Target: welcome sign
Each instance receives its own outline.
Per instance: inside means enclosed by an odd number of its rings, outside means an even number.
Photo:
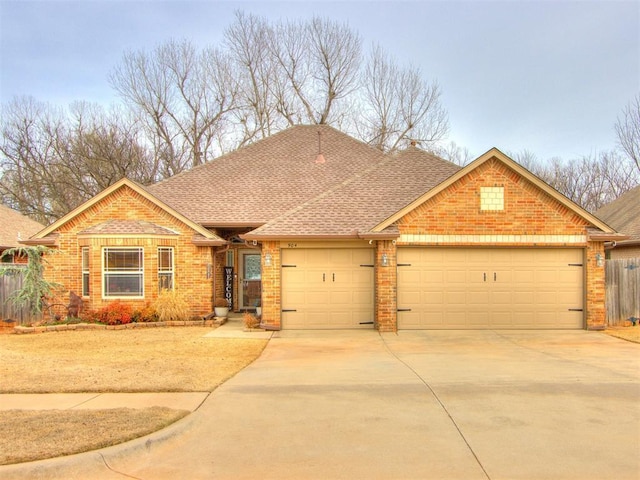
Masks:
[[[231,309],[233,306],[233,267],[224,267],[224,297],[228,304]]]

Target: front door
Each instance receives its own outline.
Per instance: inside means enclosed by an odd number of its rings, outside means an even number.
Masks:
[[[240,251],[240,282],[239,309],[253,309],[258,306],[261,298],[261,254],[257,251],[252,250],[248,251]]]

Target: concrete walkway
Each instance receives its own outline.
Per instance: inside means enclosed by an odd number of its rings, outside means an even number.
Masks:
[[[636,479],[640,478],[640,346],[594,332],[403,332],[399,335],[380,335],[374,331],[335,332],[277,332],[259,359],[212,393],[194,413],[161,432],[115,447],[64,458],[0,468],[1,479],[23,478],[162,479],[425,479]]]
[[[30,410],[67,410],[90,409],[107,409],[124,407],[131,408],[145,408],[154,406],[167,407],[172,409],[193,411],[197,409],[211,392],[195,392],[163,393],[61,393],[39,394],[0,394],[0,410],[11,410],[15,409]]]

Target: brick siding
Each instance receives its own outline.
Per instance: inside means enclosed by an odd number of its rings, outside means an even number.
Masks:
[[[102,298],[102,247],[142,247],[144,251],[144,299],[126,299],[135,308],[140,308],[154,301],[158,294],[158,263],[157,248],[163,246],[174,247],[174,288],[185,294],[191,307],[191,315],[197,316],[212,312],[213,278],[207,278],[208,265],[212,264],[211,247],[195,246],[191,240],[194,234],[193,230],[162,209],[126,186],[108,196],[71,219],[57,230],[58,238],[58,252],[48,256],[45,274],[47,279],[63,285],[63,292],[55,299],[56,303],[67,303],[69,290],[82,293],[82,274],[81,269],[82,247],[89,247],[90,296],[84,298],[84,308],[99,309],[112,300]],[[178,235],[127,235],[123,236],[107,235],[77,236],[83,230],[111,219],[144,220],[175,231]]]

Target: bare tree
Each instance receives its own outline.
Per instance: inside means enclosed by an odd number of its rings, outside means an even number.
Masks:
[[[615,126],[616,133],[618,138],[618,143],[627,156],[634,162],[638,170],[640,170],[640,94],[630,101],[623,111],[622,117],[617,119]]]
[[[459,166],[465,166],[475,159],[475,158],[469,150],[468,148],[460,146],[455,141],[451,141],[446,144],[441,146],[436,146],[433,150],[434,154]]]
[[[614,200],[623,193],[635,187],[640,180],[640,176],[633,162],[627,160],[619,155],[617,151],[613,150],[566,161],[556,157],[544,162],[539,162],[531,152],[525,151],[520,154],[512,155],[514,159],[568,198],[591,212]]]
[[[228,116],[236,107],[237,85],[229,57],[218,49],[208,48],[198,52],[191,42],[185,41],[179,42],[171,41],[159,46],[150,54],[141,51],[125,53],[121,62],[112,72],[109,81],[127,104],[134,108],[147,127],[147,132],[161,161],[162,175],[169,176],[202,163],[206,157],[218,154],[222,148],[216,142],[221,131],[227,127]]]
[[[449,128],[447,116],[440,102],[440,89],[437,83],[429,83],[422,76],[420,70],[410,67],[401,69],[379,46],[375,46],[363,71],[362,80],[364,87],[362,117],[354,119],[356,129],[361,137],[370,144],[384,151],[394,151],[412,141],[418,141],[427,149],[434,150],[447,133]]]
[[[135,123],[126,123],[122,112],[105,113],[100,107],[86,103],[73,104],[67,112],[27,97],[15,99],[3,106],[1,119],[2,139],[0,146],[0,163],[2,170],[0,181],[0,194],[4,203],[45,224],[55,220],[124,176],[143,183],[150,183],[157,179],[157,167],[148,151],[139,141]]]
[[[275,75],[274,65],[269,50],[272,34],[271,28],[264,19],[255,15],[236,11],[235,16],[235,22],[226,29],[224,36],[224,43],[234,64],[234,70],[238,83],[238,89],[237,108],[234,113],[236,122],[242,129],[238,145],[241,146],[249,142],[266,137],[278,130],[276,105],[272,95],[272,85]]]
[[[357,89],[358,76],[361,59],[361,40],[358,34],[352,31],[346,24],[342,24],[318,17],[314,17],[308,26],[312,66],[311,73],[313,80],[309,94],[315,91],[313,120],[318,124],[332,123],[336,116],[336,104]]]
[[[359,36],[345,25],[317,17],[307,22],[291,21],[270,25],[264,18],[236,11],[236,21],[225,31],[225,44],[236,64],[242,88],[237,114],[245,132],[241,144],[268,136],[284,127],[302,123],[309,124],[325,124],[338,122],[346,110],[339,107],[358,87],[358,76],[361,59],[361,41]]]

